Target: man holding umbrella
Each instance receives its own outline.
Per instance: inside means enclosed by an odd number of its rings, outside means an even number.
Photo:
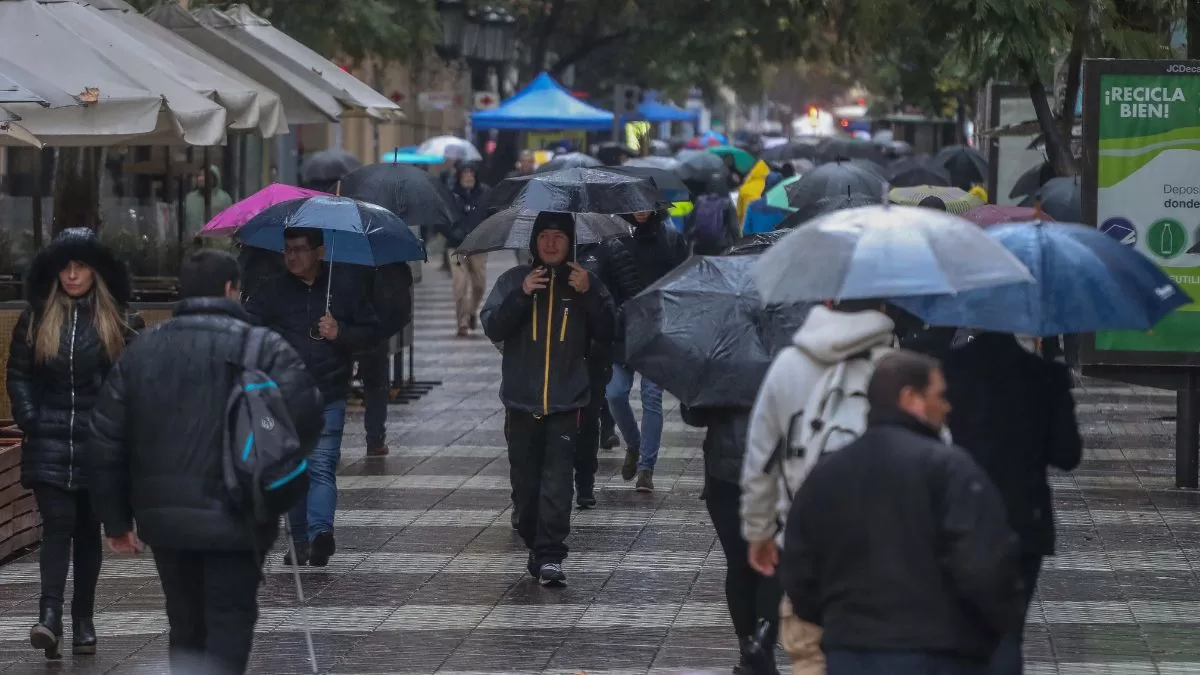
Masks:
[[[518,514],[517,529],[529,550],[527,571],[544,585],[564,585],[566,578],[561,566],[568,550],[564,539],[569,535],[575,452],[582,414],[589,402],[589,371],[585,360],[593,341],[611,341],[615,323],[611,300],[600,281],[569,258],[573,247],[574,217],[567,213],[541,212],[533,224],[530,245],[534,266],[518,265],[499,277],[480,314],[486,337],[504,347],[500,397],[506,408],[506,433],[511,480]]]

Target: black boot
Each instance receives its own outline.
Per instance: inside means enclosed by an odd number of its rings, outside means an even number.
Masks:
[[[61,607],[43,604],[40,610],[38,623],[30,630],[30,643],[33,648],[43,650],[46,658],[52,660],[61,659],[60,645],[63,628]]]
[[[738,665],[733,671],[738,675],[780,675],[774,660],[774,643],[767,644],[766,635],[770,630],[770,626],[766,621],[760,620],[759,627],[754,636],[739,636],[739,643],[741,657]]]
[[[78,655],[95,655],[97,647],[97,640],[92,617],[86,618],[77,618],[73,619],[73,630],[72,634],[73,642],[73,654]]]

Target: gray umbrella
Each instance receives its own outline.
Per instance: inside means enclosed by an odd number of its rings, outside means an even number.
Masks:
[[[1009,251],[971,222],[945,212],[925,208],[881,205],[836,211],[815,219],[794,230],[761,256],[754,270],[755,281],[766,303],[790,303],[854,299],[875,299],[946,294],[1013,283],[1033,283],[1031,272]]]
[[[325,184],[340,181],[348,174],[361,166],[361,162],[353,155],[342,150],[332,149],[314,153],[304,158],[301,168],[302,181],[305,185],[320,183]]]
[[[512,207],[489,216],[470,231],[457,249],[458,254],[467,256],[505,249],[523,251],[529,250],[532,239],[532,231],[538,212]],[[574,242],[576,246],[598,243],[610,239],[631,235],[629,223],[619,216],[584,213],[575,213],[574,217],[575,225]]]

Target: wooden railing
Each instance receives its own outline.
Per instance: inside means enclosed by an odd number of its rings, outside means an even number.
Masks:
[[[0,431],[0,560],[4,560],[12,554],[39,541],[41,532],[41,523],[32,492],[20,487],[20,460],[21,454],[20,433],[9,422]]]

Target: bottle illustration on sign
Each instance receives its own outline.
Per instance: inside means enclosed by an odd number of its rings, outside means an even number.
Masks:
[[[1115,239],[1123,245],[1129,247],[1134,247],[1138,239],[1137,229],[1129,219],[1122,217],[1113,217],[1104,221],[1100,227],[1101,232]]]
[[[1146,247],[1155,255],[1163,259],[1170,259],[1176,257],[1187,248],[1188,238],[1186,230],[1179,221],[1169,218],[1164,218],[1156,221],[1151,225],[1147,233]]]

